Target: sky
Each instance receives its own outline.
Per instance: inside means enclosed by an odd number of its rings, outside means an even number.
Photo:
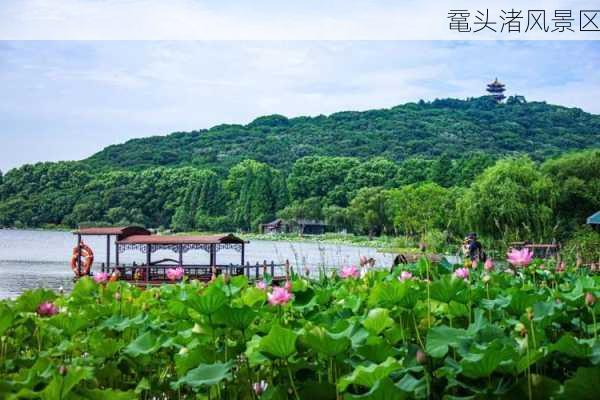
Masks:
[[[485,85],[496,77],[507,85],[507,94],[523,95],[529,100],[542,100],[600,114],[600,73],[600,42],[584,41],[306,41],[16,41],[0,40],[0,170],[5,171],[29,162],[83,159],[111,144],[121,143],[129,139],[206,128],[222,123],[248,123],[260,115],[279,114],[289,116],[328,114],[339,111],[385,108],[408,102],[450,97],[467,98],[485,94]]]

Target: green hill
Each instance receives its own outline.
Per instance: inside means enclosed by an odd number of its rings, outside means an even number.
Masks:
[[[393,108],[360,112],[340,112],[327,116],[288,118],[278,115],[260,117],[247,125],[219,125],[207,130],[173,133],[169,135],[131,140],[123,144],[110,146],[85,161],[97,168],[133,168],[140,169],[152,166],[166,166],[189,165],[225,170],[245,159],[254,159],[278,168],[288,169],[295,160],[308,155],[345,156],[365,158],[380,156],[397,162],[415,156],[433,158],[445,153],[454,158],[475,151],[480,151],[497,156],[518,153],[526,153],[539,160],[569,150],[586,148],[600,143],[600,116],[587,113],[579,109],[562,107],[539,102],[524,102],[522,98],[509,98],[506,104],[497,104],[488,97],[465,100],[449,99],[405,104]]]
[[[275,217],[325,219],[333,229],[347,229],[361,233],[415,233],[430,229],[445,230],[451,224],[467,229],[483,224],[478,230],[497,237],[511,227],[528,228],[546,238],[551,232],[546,227],[559,226],[568,231],[600,207],[600,151],[579,151],[600,144],[600,116],[574,109],[511,97],[503,105],[485,97],[467,100],[450,99],[406,104],[389,109],[360,112],[341,112],[327,116],[288,118],[277,115],[261,117],[247,125],[221,125],[205,130],[132,140],[123,144],[110,146],[84,161],[29,164],[0,175],[0,226],[70,225],[86,222],[118,224],[139,223],[152,227],[164,226],[180,230],[252,230]],[[501,232],[496,222],[504,220]],[[569,152],[557,160],[553,157]]]

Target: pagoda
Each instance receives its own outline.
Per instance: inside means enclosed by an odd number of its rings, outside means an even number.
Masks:
[[[503,94],[506,89],[505,90],[505,85],[499,82],[497,78],[496,78],[493,82],[487,85],[487,91],[496,101],[500,102],[505,98],[504,94]]]

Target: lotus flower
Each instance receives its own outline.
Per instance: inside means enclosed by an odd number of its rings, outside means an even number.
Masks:
[[[400,282],[401,281],[403,281],[407,280],[412,279],[413,275],[411,272],[407,271],[402,271],[399,277]]]
[[[469,269],[467,268],[459,268],[454,272],[454,276],[460,279],[468,280],[469,274]]]
[[[103,284],[107,282],[109,278],[109,274],[106,272],[101,272],[94,275],[94,281],[99,284]]]
[[[533,253],[527,248],[520,249],[522,250],[512,249],[507,255],[507,261],[514,266],[523,267],[529,265],[531,262],[533,257]]]
[[[171,268],[167,269],[166,274],[167,278],[172,281],[174,281],[181,280],[184,275],[184,269],[181,267],[177,267],[175,268]]]
[[[476,269],[478,266],[478,261],[476,260],[472,260],[471,263],[471,268]]]
[[[261,280],[256,283],[256,287],[259,289],[264,290],[266,290],[268,286],[267,286],[266,282]]]
[[[292,287],[291,281],[287,280],[286,281],[284,285],[284,287],[287,291],[291,291]]]
[[[484,264],[484,269],[489,272],[491,272],[494,268],[494,264],[491,258],[487,258]]]
[[[354,266],[345,266],[347,267],[343,267],[340,273],[340,277],[345,278],[343,279],[350,278],[355,278],[359,277],[360,274],[358,269]]]
[[[585,304],[590,307],[594,305],[596,301],[596,299],[594,295],[592,293],[588,292],[585,297]]]
[[[280,287],[274,287],[272,292],[268,296],[268,302],[272,305],[280,305],[287,304],[293,297],[291,293],[287,289]]]
[[[557,265],[556,270],[557,273],[561,273],[565,271],[565,263],[562,261]]]
[[[40,304],[37,308],[37,314],[42,317],[47,317],[55,315],[59,312],[59,310],[57,306],[50,302],[45,302]]]
[[[266,381],[262,380],[253,384],[253,389],[256,395],[259,396],[260,396],[266,391],[268,387],[268,383]]]

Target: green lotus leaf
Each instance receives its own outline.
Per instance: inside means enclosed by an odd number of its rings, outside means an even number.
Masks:
[[[269,333],[261,339],[259,349],[259,351],[267,355],[277,358],[286,358],[293,354],[296,350],[295,344],[298,335],[293,331],[282,327],[278,325],[273,325]]]
[[[137,338],[127,346],[124,350],[125,354],[134,357],[141,355],[147,355],[152,353],[156,351],[160,348],[161,344],[158,336],[154,333],[150,331],[144,333]]]
[[[139,395],[140,394],[144,391],[147,391],[151,389],[151,386],[149,380],[145,377],[140,380],[135,389],[134,392]]]
[[[200,294],[192,297],[188,300],[191,306],[200,313],[206,315],[210,315],[214,314],[226,304],[228,300],[226,294],[220,288],[215,285],[211,285]]]
[[[430,288],[431,298],[445,303],[449,303],[454,300],[457,301],[459,297],[459,294],[461,291],[466,289],[467,285],[462,279],[456,279],[451,275],[446,275],[430,284]]]
[[[118,331],[123,331],[128,328],[141,325],[148,320],[148,315],[141,313],[132,318],[127,318],[120,315],[114,315],[107,319],[102,323],[98,326],[102,329],[108,329]]]
[[[409,398],[408,394],[399,389],[390,379],[386,377],[376,382],[367,393],[359,395],[345,393],[343,398],[346,400],[388,400],[392,399],[397,400],[403,400]]]
[[[574,337],[569,333],[566,333],[555,343],[549,346],[548,350],[551,352],[558,352],[563,353],[572,357],[579,358],[589,358],[592,354],[592,349],[593,341],[578,339]]]
[[[581,367],[578,368],[574,377],[565,381],[564,386],[564,390],[560,397],[562,399],[593,400],[598,399],[598,382],[600,382],[600,367],[589,368]]]
[[[0,304],[0,336],[2,336],[6,330],[10,327],[13,322],[15,318],[15,313],[12,308],[5,304]]]
[[[326,356],[331,357],[344,352],[350,347],[351,341],[346,337],[338,337],[336,338],[325,329],[321,327],[316,326],[304,333],[300,338],[301,342],[316,352]]]
[[[490,376],[502,362],[512,361],[515,351],[503,345],[498,341],[493,342],[482,350],[478,349],[474,349],[468,354],[464,355],[463,359],[459,363],[462,368],[462,374],[473,379]]]
[[[179,352],[174,356],[175,364],[175,368],[178,376],[180,377],[186,374],[191,369],[196,367],[201,364],[209,364],[215,362],[215,352],[210,345],[210,349],[203,346],[196,346],[196,347],[189,349],[185,352]]]
[[[371,310],[370,310],[366,318],[362,322],[363,326],[371,333],[375,335],[379,334],[386,329],[392,326],[394,322],[392,318],[389,315],[389,310],[382,308],[376,308]]]
[[[377,306],[392,307],[397,304],[406,296],[408,289],[408,283],[400,282],[396,280],[396,281],[377,283],[370,292],[368,303],[371,307]]]
[[[247,306],[251,307],[255,307],[264,304],[267,298],[267,295],[265,291],[254,287],[249,287],[242,292],[241,298],[242,302]]]
[[[15,311],[20,312],[35,312],[40,304],[47,301],[52,301],[56,298],[56,294],[53,291],[45,289],[35,289],[26,291],[18,297],[15,303]]]
[[[67,373],[64,377],[56,373],[48,385],[40,394],[41,399],[46,400],[57,400],[66,398],[71,392],[81,381],[91,379],[93,376],[93,369],[89,367],[81,367],[76,367],[68,368]]]
[[[458,347],[461,341],[470,338],[466,330],[457,328],[451,328],[447,326],[440,326],[429,329],[426,340],[426,349],[427,353],[436,358],[440,358],[445,356],[449,350],[449,346]]]
[[[82,398],[93,400],[129,400],[136,397],[135,392],[131,391],[124,391],[109,389],[85,389],[81,390],[78,390],[78,394],[80,394]]]
[[[373,364],[366,366],[357,366],[352,373],[341,378],[338,383],[338,387],[341,392],[345,391],[349,385],[357,385],[372,388],[379,381],[388,377],[393,372],[402,368],[402,364],[392,357],[388,357],[383,363],[377,364]]]
[[[356,348],[356,352],[363,357],[371,362],[380,363],[384,361],[389,357],[397,354],[397,351],[388,343],[384,340],[377,338],[380,340],[376,343],[371,343],[360,346]]]
[[[208,386],[216,384],[224,380],[231,380],[232,376],[230,371],[233,364],[232,360],[231,362],[223,363],[219,362],[212,364],[203,364],[191,370],[189,370],[185,376],[172,384],[173,389],[178,389],[184,385],[192,387],[194,389],[199,389],[204,386]]]
[[[254,335],[250,341],[246,342],[246,350],[244,353],[248,360],[251,366],[261,365],[268,361],[268,358],[263,355],[260,351],[261,336]]]
[[[244,330],[250,326],[257,316],[256,311],[246,306],[239,308],[233,307],[235,308],[225,307],[218,315],[218,320],[223,322],[226,325],[235,329]]]

